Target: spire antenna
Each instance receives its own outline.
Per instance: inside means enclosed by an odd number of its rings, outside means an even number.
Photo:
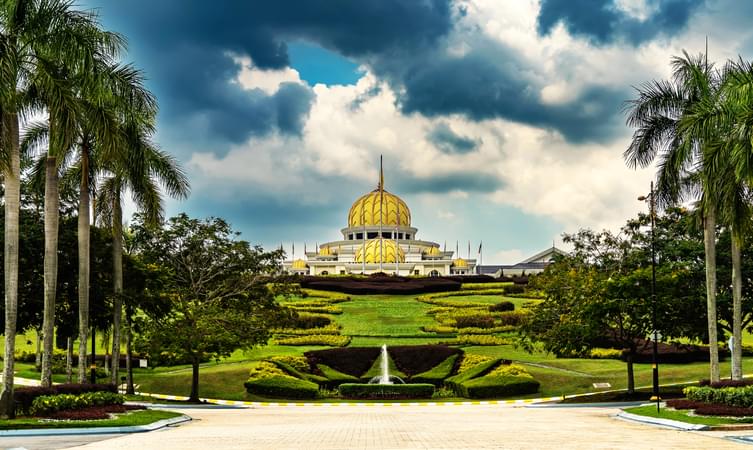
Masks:
[[[380,174],[378,187],[380,191],[384,191],[384,182],[383,163],[383,157],[384,156],[380,155]]]

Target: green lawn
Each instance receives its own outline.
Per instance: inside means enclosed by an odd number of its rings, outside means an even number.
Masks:
[[[373,295],[369,296],[354,296],[352,301],[338,304],[343,310],[343,314],[333,318],[342,328],[342,334],[352,336],[407,337],[414,337],[430,336],[434,334],[421,331],[420,326],[435,324],[435,320],[425,313],[432,306],[427,304],[416,301],[414,296],[398,296]]]
[[[629,413],[650,417],[674,420],[693,424],[710,425],[719,425],[749,423],[753,422],[753,417],[741,418],[736,419],[727,417],[703,416],[690,415],[688,410],[676,410],[669,408],[662,408],[658,414],[655,405],[645,405],[640,407],[626,408],[625,411]]]
[[[32,418],[28,418],[24,417],[10,420],[0,420],[0,429],[5,430],[35,429],[46,428],[75,428],[108,427],[137,426],[150,424],[157,421],[181,416],[182,414],[169,411],[157,410],[140,410],[118,415],[114,419],[99,420],[75,421],[52,421],[44,419]]]

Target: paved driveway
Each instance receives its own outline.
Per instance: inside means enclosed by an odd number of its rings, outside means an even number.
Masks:
[[[254,409],[186,409],[182,411],[196,419],[192,423],[149,433],[132,434],[106,438],[91,436],[81,440],[67,439],[36,441],[27,437],[24,443],[0,439],[0,448],[21,444],[27,449],[44,448],[126,449],[130,450],[215,449],[476,449],[504,448],[547,449],[627,448],[632,449],[654,448],[661,449],[705,449],[752,448],[726,439],[730,432],[686,432],[665,429],[614,419],[617,409],[588,407],[568,408],[519,408],[499,406],[375,406],[261,407]],[[734,433],[738,435],[753,435],[753,431]]]
[[[76,448],[113,450],[118,449],[138,450],[205,449],[488,449],[494,448],[557,449],[611,448],[704,449],[751,448],[747,445],[733,442],[725,438],[729,433],[682,432],[628,422],[613,418],[618,409],[589,407],[569,408],[525,408],[479,405],[449,406],[377,406],[261,407],[253,409],[188,409],[183,411],[195,419],[192,423],[156,432],[126,435],[87,444]]]

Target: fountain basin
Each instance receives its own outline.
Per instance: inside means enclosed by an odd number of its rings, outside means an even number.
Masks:
[[[375,384],[353,383],[346,383],[340,385],[338,389],[340,394],[343,398],[354,399],[408,399],[431,398],[434,392],[434,385],[422,383],[410,384]]]

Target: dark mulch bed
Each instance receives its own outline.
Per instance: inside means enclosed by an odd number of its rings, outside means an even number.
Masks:
[[[376,274],[367,278],[351,277],[324,277],[306,276],[300,282],[300,287],[322,290],[339,292],[358,295],[378,294],[383,295],[407,295],[436,292],[456,291],[460,289],[462,281],[458,280],[437,277],[421,278],[414,278],[391,276],[380,274]]]
[[[559,402],[568,404],[587,403],[620,402],[649,401],[652,395],[652,389],[646,389],[636,390],[633,394],[629,394],[625,391],[611,392],[605,392],[592,395],[565,399]],[[660,397],[663,399],[684,398],[683,390],[682,386],[673,386],[669,387],[662,387],[660,391]]]
[[[666,401],[666,405],[675,409],[680,410],[685,410],[694,409],[698,407],[698,406],[702,404],[701,402],[694,401],[686,399],[671,399]]]
[[[407,375],[411,376],[428,371],[442,362],[452,355],[462,353],[461,350],[443,345],[419,345],[417,346],[397,346],[389,347],[388,351],[398,369]]]
[[[369,370],[381,351],[379,347],[345,347],[305,352],[304,354],[313,370],[317,364],[324,364],[340,372],[357,377],[359,377]]]
[[[749,408],[733,406],[701,403],[695,409],[695,413],[700,415],[715,416],[723,416],[740,417],[753,416],[753,409]]]
[[[98,420],[110,418],[110,414],[117,413],[122,413],[135,410],[141,410],[146,409],[145,406],[139,405],[105,405],[103,406],[94,406],[82,409],[60,411],[46,417],[44,418],[59,420]]]

